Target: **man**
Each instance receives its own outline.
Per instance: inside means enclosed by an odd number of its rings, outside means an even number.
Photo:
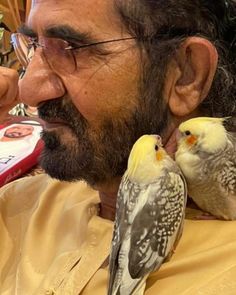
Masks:
[[[30,38],[29,43],[30,58],[25,75],[17,87],[18,80],[16,74],[7,69],[1,69],[0,92],[2,113],[18,100],[38,108],[39,116],[47,122],[43,138],[45,146],[41,161],[43,167],[50,176],[65,182],[50,179],[43,175],[11,184],[3,188],[2,195],[4,202],[1,207],[2,217],[0,225],[2,229],[1,240],[5,242],[0,257],[2,294],[105,294],[107,283],[107,261],[112,233],[112,224],[109,220],[114,218],[116,195],[121,176],[125,170],[130,149],[135,140],[144,133],[157,133],[161,135],[168,151],[172,153],[175,147],[175,131],[179,123],[190,117],[201,115],[222,116],[235,115],[236,106],[235,95],[235,20],[236,8],[234,2],[221,0],[217,2],[184,0],[180,1],[114,0],[67,0],[34,0],[27,25],[19,31]],[[186,221],[183,237],[172,260],[148,279],[146,294],[234,294],[236,289],[235,280],[235,222],[205,221]],[[90,189],[80,182],[74,182],[81,179],[85,180],[94,190]],[[22,194],[23,189],[28,195]],[[33,56],[32,49],[36,49]]]
[[[0,130],[0,175],[21,160],[25,158],[32,153],[35,148],[36,144],[40,138],[40,132],[42,131],[42,127],[35,121],[23,121],[19,124],[12,124]]]
[[[33,127],[31,126],[17,125],[15,124],[12,126],[4,129],[0,131],[0,174],[2,173],[10,166],[21,158],[27,153],[27,149],[31,149],[32,151],[32,147],[30,148],[30,143],[26,140],[24,139],[26,139],[32,135],[33,131]],[[16,143],[17,140],[17,145]]]
[[[34,129],[33,126],[29,125],[25,125],[15,124],[14,125],[9,127],[5,129],[3,134],[1,138],[0,139],[1,142],[16,141],[17,141],[28,136],[32,135]]]

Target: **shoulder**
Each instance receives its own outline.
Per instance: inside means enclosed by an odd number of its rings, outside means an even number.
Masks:
[[[234,294],[236,289],[236,284],[235,280],[236,272],[236,221],[206,220],[185,220],[185,225],[182,237],[178,246],[170,261],[164,263],[160,269],[150,275],[147,281],[146,295],[152,295],[157,294],[162,295],[176,294],[174,295],[211,294],[217,295],[226,294]]]
[[[97,192],[89,187],[85,182],[81,181],[71,183],[59,181],[51,178],[45,174],[41,174],[39,175],[22,178],[12,182],[4,186],[0,190],[0,206],[1,214],[3,209],[2,207],[15,208],[15,210],[20,211],[29,209],[35,206],[39,203],[46,202],[52,203],[61,202],[69,205],[72,204],[84,203],[91,204],[91,203],[95,204],[99,203],[99,197]]]

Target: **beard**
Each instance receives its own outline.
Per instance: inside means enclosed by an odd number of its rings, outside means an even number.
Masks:
[[[38,109],[39,117],[46,121],[63,121],[66,125],[69,140],[65,140],[59,130],[43,130],[42,136],[45,146],[40,159],[40,163],[43,169],[52,177],[64,181],[73,181],[84,180],[91,186],[111,181],[115,177],[121,177],[125,172],[130,151],[135,141],[144,134],[161,134],[167,124],[168,116],[168,112],[167,108],[160,108],[157,112],[149,111],[140,103],[129,116],[129,118],[116,119],[106,116],[98,128],[92,127],[86,119],[82,116],[68,98],[58,98],[44,103]],[[150,118],[150,115],[155,116],[155,118]]]

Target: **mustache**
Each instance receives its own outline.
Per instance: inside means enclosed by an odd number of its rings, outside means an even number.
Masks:
[[[87,121],[69,99],[62,97],[63,98],[58,98],[47,101],[43,103],[38,106],[38,114],[41,119],[47,122],[60,122],[66,125],[71,128],[72,131],[77,134],[77,136],[81,137],[85,132],[88,126],[88,122]]]

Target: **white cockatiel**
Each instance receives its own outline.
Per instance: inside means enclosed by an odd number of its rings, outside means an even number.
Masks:
[[[222,118],[201,117],[194,118],[180,124],[179,129],[181,134],[178,143],[178,149],[175,156],[176,160],[182,171],[187,181],[188,191],[189,195],[202,210],[206,211],[219,218],[229,220],[236,219],[236,133],[227,131],[224,125],[229,118],[222,119]]]
[[[110,277],[108,294],[113,295],[118,294],[122,295],[143,294],[146,283],[146,279],[150,272],[157,270],[166,259],[170,258],[182,234],[187,194],[186,189],[186,185],[179,168],[162,147],[161,138],[157,135],[144,135],[136,141],[131,151],[128,162],[128,167],[122,179],[119,189],[118,194],[116,214],[110,259]]]

